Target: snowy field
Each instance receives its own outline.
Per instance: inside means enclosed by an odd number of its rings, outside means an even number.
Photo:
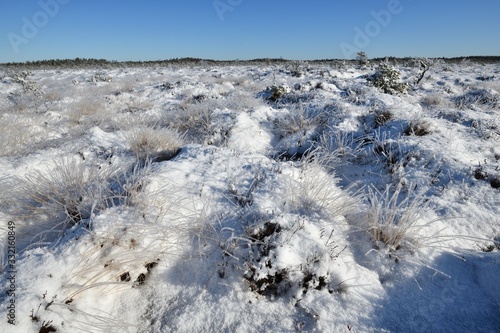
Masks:
[[[449,64],[436,62],[416,85],[421,70],[417,65],[395,65],[401,74],[397,82],[408,82],[407,94],[386,94],[367,80],[377,69],[377,65],[327,65],[300,63],[260,66],[184,66],[137,68],[38,70],[0,69],[0,239],[2,246],[1,332],[461,332],[500,332],[500,64]],[[14,261],[12,246],[18,251]]]

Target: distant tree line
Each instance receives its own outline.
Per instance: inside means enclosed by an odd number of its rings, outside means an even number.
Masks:
[[[260,58],[248,60],[217,60],[185,57],[164,60],[148,61],[112,61],[104,59],[83,58],[67,59],[55,59],[35,61],[2,63],[0,66],[5,67],[14,67],[31,69],[72,68],[99,68],[140,67],[168,66],[177,65],[183,66],[216,65],[262,65],[285,64],[297,61],[280,58]],[[468,56],[464,57],[444,58],[432,58],[441,60],[447,63],[459,63],[465,61],[484,64],[500,62],[500,56]],[[383,58],[374,58],[370,59],[371,63],[389,62],[395,64],[407,64],[416,58],[408,57],[401,58],[391,57],[385,57]],[[349,60],[331,59],[319,59],[306,61],[312,64],[335,64],[339,65],[347,63],[357,64],[360,61],[356,59]]]
[[[434,60],[441,60],[447,63],[451,64],[456,63],[460,63],[466,61],[483,64],[496,63],[500,62],[500,56],[466,56],[462,57],[455,57],[447,58],[443,57],[431,58]],[[397,64],[404,64],[412,61],[416,58],[408,57],[397,58],[395,57],[386,57],[382,58],[374,58],[369,60],[372,62],[389,62]]]
[[[38,68],[105,68],[128,67],[142,67],[161,66],[178,65],[185,66],[208,65],[227,65],[250,64],[271,64],[286,63],[290,61],[282,58],[264,58],[248,60],[217,60],[188,57],[176,58],[164,60],[148,61],[115,61],[103,59],[86,58],[64,59],[56,59],[33,61],[0,63],[0,66],[7,67],[19,67],[31,69]]]

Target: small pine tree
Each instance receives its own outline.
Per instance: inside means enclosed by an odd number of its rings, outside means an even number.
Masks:
[[[368,58],[365,52],[363,51],[359,51],[356,58],[361,66],[367,65],[368,63]]]
[[[385,93],[393,95],[396,94],[403,94],[407,93],[408,88],[408,84],[403,82],[398,82],[400,76],[400,72],[386,63],[381,63],[378,67],[375,73],[369,76],[366,80],[370,83],[375,87],[379,88]]]

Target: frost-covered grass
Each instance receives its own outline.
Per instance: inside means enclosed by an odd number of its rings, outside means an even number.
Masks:
[[[152,127],[136,127],[128,132],[126,136],[131,149],[139,160],[153,160],[157,162],[170,159],[177,154],[183,143],[183,138],[181,134],[175,130],[171,130],[167,128],[156,129]]]
[[[4,71],[0,77],[0,239],[2,243],[2,305],[15,300],[15,326],[8,323],[8,307],[1,307],[1,332],[363,332],[496,332],[500,330],[500,251],[500,179],[499,65],[441,64],[437,62],[422,75],[417,66],[361,67],[298,64],[260,66],[127,68],[99,70]],[[15,266],[10,266],[8,244],[15,232],[17,252]],[[365,78],[379,78],[385,67],[390,80],[381,84]],[[15,271],[15,298],[10,290],[13,267]]]

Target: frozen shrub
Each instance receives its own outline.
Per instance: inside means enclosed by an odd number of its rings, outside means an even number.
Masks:
[[[304,70],[305,72],[305,68],[307,65],[308,64],[301,61],[294,61],[288,66],[287,67],[289,70],[290,75],[294,77],[302,77]]]
[[[167,128],[160,128],[158,129],[150,127],[138,127],[128,132],[127,139],[131,149],[139,160],[145,160],[150,159],[156,162],[168,160],[175,156],[179,152],[183,142],[183,136],[177,131]]]
[[[28,71],[23,71],[19,72],[16,72],[12,73],[12,77],[13,81],[21,85],[23,89],[26,94],[32,93],[34,95],[39,97],[43,95],[44,93],[35,81],[30,78],[33,74],[32,72]]]
[[[500,251],[500,236],[498,236],[493,238],[493,243],[481,248],[482,251],[485,252],[490,253],[488,252]]]
[[[400,76],[400,72],[394,68],[390,67],[387,63],[381,63],[378,67],[375,73],[369,76],[366,80],[370,83],[375,87],[380,89],[385,93],[393,95],[398,94],[403,94],[407,93],[408,87],[408,83],[398,82]]]
[[[326,290],[331,294],[339,290],[340,281],[334,269],[334,261],[338,258],[342,251],[333,239],[334,229],[330,226],[325,229],[329,231],[329,238],[322,242],[315,240],[309,236],[319,230],[313,224],[304,217],[299,217],[291,224],[283,225],[277,220],[272,220],[259,223],[248,228],[244,237],[249,240],[245,244],[234,252],[242,258],[244,272],[243,276],[251,290],[256,293],[272,299],[286,295],[300,297],[313,290]],[[293,264],[287,260],[291,256],[295,259]],[[314,253],[309,252],[310,247],[314,249]]]
[[[387,110],[380,110],[376,112],[375,117],[375,124],[378,128],[378,126],[382,126],[384,125],[393,119],[393,115],[391,111],[386,109]]]
[[[159,84],[154,87],[162,91],[166,91],[171,90],[175,88],[175,85],[169,82],[164,82],[166,83]]]
[[[415,80],[414,83],[416,85],[420,84],[421,82],[424,78],[429,69],[433,66],[434,63],[433,60],[425,58],[421,59],[415,59],[415,62],[418,63],[421,71]]]
[[[93,76],[87,81],[96,83],[99,82],[110,82],[112,81],[112,77],[108,75],[103,71],[99,71],[93,75]]]
[[[431,125],[427,120],[419,120],[415,121],[412,121],[406,129],[404,133],[407,135],[424,136],[429,134],[432,132]]]
[[[288,91],[287,87],[282,86],[278,86],[274,86],[268,87],[262,94],[265,100],[272,102],[278,102],[284,98]]]

